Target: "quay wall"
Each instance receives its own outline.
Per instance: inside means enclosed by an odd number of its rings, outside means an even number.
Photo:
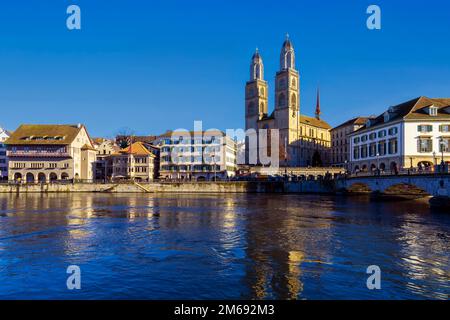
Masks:
[[[0,184],[0,193],[52,193],[85,192],[132,193],[315,193],[319,194],[342,193],[379,193],[388,195],[397,194],[424,195],[435,195],[439,189],[445,188],[450,195],[450,175],[443,176],[427,175],[420,176],[362,177],[332,180],[321,179],[317,180],[289,181],[290,182],[274,181],[199,182],[165,182],[143,183],[109,183],[105,184],[97,183],[73,183],[27,184]]]
[[[86,183],[64,184],[10,184],[0,185],[0,193],[57,193],[80,192],[128,193],[280,193],[284,192],[284,182],[194,182],[196,183],[187,182],[185,183],[145,183],[135,184],[131,183],[127,184],[122,183],[118,184],[110,183],[106,184]]]

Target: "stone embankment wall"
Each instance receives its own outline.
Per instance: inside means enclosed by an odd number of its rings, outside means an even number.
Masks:
[[[193,183],[188,182],[186,183],[144,183],[136,184],[132,183],[108,184],[83,183],[69,184],[9,184],[0,185],[0,193],[51,193],[55,192],[59,193],[76,192],[99,192],[122,193],[163,193],[167,192],[182,193],[271,193],[280,193],[284,192],[284,184],[281,182],[200,182]]]

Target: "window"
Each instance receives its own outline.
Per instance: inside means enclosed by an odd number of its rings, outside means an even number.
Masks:
[[[293,94],[291,96],[291,107],[295,109],[297,102],[296,96],[297,95]]]
[[[355,137],[353,141],[354,141],[355,145],[356,144],[360,142],[360,138],[359,137]]]
[[[398,151],[398,144],[397,139],[391,139],[390,141],[389,139],[388,148],[389,154],[396,154]]]
[[[286,100],[286,98],[284,94],[282,93],[281,93],[278,98],[278,106],[285,106]]]
[[[450,152],[450,138],[444,138],[440,140],[439,143],[440,149],[439,147],[439,152]]]
[[[450,132],[450,125],[440,125],[439,127],[439,131],[442,132]]]
[[[371,157],[375,157],[377,152],[377,147],[376,143],[372,143],[371,145],[370,143],[369,152],[369,156]]]
[[[360,150],[361,158],[367,158],[367,145],[365,145],[361,147],[361,152]]]
[[[384,115],[384,122],[388,122],[390,118],[389,112],[385,112]]]
[[[375,140],[377,136],[377,134],[376,133],[372,133],[369,135],[369,139],[371,140]]]
[[[381,157],[382,156],[386,155],[386,142],[384,141],[380,141],[378,144],[378,153]]]
[[[378,138],[382,138],[386,136],[386,130],[382,130],[378,132]]]
[[[392,127],[394,128],[390,128],[388,131],[389,135],[394,135],[398,133],[398,128],[396,127]]]
[[[437,116],[438,114],[438,108],[433,106],[430,106],[429,111],[429,115],[432,116]]]
[[[419,138],[418,141],[418,152],[421,153],[427,153],[432,152],[432,140],[429,138]]]
[[[255,106],[254,102],[250,102],[248,105],[248,114],[251,115],[255,114]]]
[[[367,141],[368,137],[369,136],[365,135],[361,137],[361,141],[363,142]]]
[[[418,125],[418,132],[426,133],[428,132],[432,132],[433,130],[433,129],[432,125]]]

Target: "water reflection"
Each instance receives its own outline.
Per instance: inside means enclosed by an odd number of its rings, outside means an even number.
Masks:
[[[425,202],[370,203],[367,198],[346,198],[288,195],[259,195],[253,194],[219,195],[57,194],[32,194],[26,195],[0,194],[0,298],[70,298],[81,299],[140,298],[163,299],[191,298],[311,299],[377,299],[420,298],[448,299],[449,288],[450,216],[442,214],[431,214]],[[83,290],[75,293],[65,290],[66,268],[70,264],[80,264],[83,274]],[[367,290],[365,269],[372,264],[379,265],[382,271],[382,290],[378,292]]]

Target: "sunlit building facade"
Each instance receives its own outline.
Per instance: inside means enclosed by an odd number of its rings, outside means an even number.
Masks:
[[[423,96],[392,107],[374,119],[368,119],[363,127],[350,134],[351,162],[350,169],[354,172],[372,172],[378,168],[382,171],[397,172],[401,170],[418,169],[429,171],[442,162],[446,163],[450,162],[450,98],[436,99]]]
[[[96,155],[96,151],[90,138],[85,126],[80,124],[76,125],[31,125],[23,124],[6,140],[8,163],[8,176],[11,181],[34,183],[42,183],[51,182],[59,180],[79,180],[92,181],[94,178]]]
[[[235,140],[225,135],[220,131],[214,130],[214,131],[192,132],[184,131],[168,132],[156,138],[152,143],[160,148],[160,179],[166,179],[192,180],[196,181],[225,180],[234,176],[236,172],[237,145]]]

